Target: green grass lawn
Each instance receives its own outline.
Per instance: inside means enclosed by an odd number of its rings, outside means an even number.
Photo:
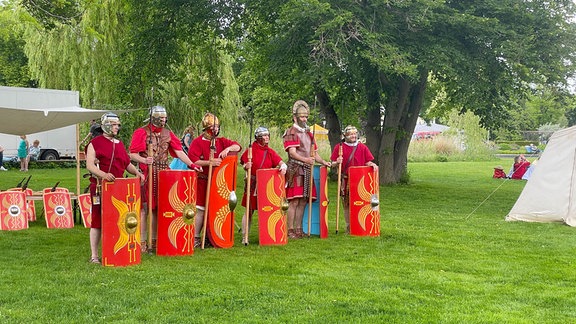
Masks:
[[[191,257],[162,257],[143,255],[141,265],[125,268],[110,268],[89,264],[88,230],[79,225],[69,230],[47,230],[43,217],[24,231],[0,232],[0,322],[45,323],[123,322],[127,323],[146,322],[292,322],[426,323],[433,322],[464,323],[508,323],[573,322],[576,317],[576,273],[574,269],[575,229],[561,224],[506,222],[504,218],[524,186],[524,181],[492,179],[493,166],[509,161],[485,162],[409,163],[411,185],[381,187],[381,236],[377,238],[347,236],[343,234],[341,218],[340,234],[335,234],[335,183],[330,183],[330,233],[328,239],[313,238],[291,241],[285,246],[261,247],[257,245],[257,229],[253,225],[250,246],[242,246],[238,234],[234,248],[197,250]],[[31,187],[35,190],[51,186],[57,181],[73,189],[75,169],[31,170]],[[0,188],[5,189],[18,183],[24,174],[12,170],[0,174]],[[238,224],[243,210],[240,206],[235,214]]]

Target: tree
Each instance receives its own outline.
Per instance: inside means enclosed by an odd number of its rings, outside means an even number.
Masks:
[[[351,111],[338,117],[337,104],[344,100],[360,112],[361,126],[366,131],[367,144],[379,161],[381,184],[397,182],[406,170],[409,140],[426,98],[435,96],[427,86],[432,76],[446,95],[444,103],[447,107],[474,112],[486,127],[495,126],[505,122],[510,112],[533,84],[562,84],[573,71],[574,37],[575,26],[570,18],[575,14],[573,1],[521,1],[517,0],[451,1],[395,1],[247,0],[242,2],[246,9],[246,49],[251,52],[245,57],[258,63],[246,62],[247,73],[265,77],[252,80],[266,80],[266,93],[291,90],[295,87],[281,88],[291,82],[302,91],[291,92],[296,96],[309,89],[308,98],[319,97],[320,109],[327,118],[327,127],[331,130],[338,129],[333,120],[350,119]]]
[[[18,21],[13,13],[15,7],[10,3],[0,4],[0,85],[7,86],[33,87],[37,84],[30,77],[28,67],[28,60],[24,52],[24,47],[25,43],[22,32],[18,30]]]

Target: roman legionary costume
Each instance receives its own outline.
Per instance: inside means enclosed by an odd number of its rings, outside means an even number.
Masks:
[[[137,153],[143,157],[148,157],[148,145],[151,146],[154,159],[153,166],[153,197],[158,197],[158,175],[161,170],[167,169],[169,165],[168,160],[168,153],[173,157],[177,157],[175,151],[182,150],[182,146],[179,138],[172,131],[160,126],[162,125],[157,119],[167,116],[165,108],[160,106],[156,106],[151,108],[151,118],[149,124],[136,130],[133,134],[130,150],[131,153]],[[148,186],[144,184],[142,194],[143,202],[147,202],[148,192]],[[148,165],[142,163],[138,164],[143,174],[148,175]],[[149,205],[155,210],[157,201],[155,200]]]
[[[286,194],[288,200],[295,198],[309,197],[311,166],[307,164],[289,157],[287,164],[288,168],[286,176],[287,188]],[[283,135],[284,148],[287,152],[292,147],[296,148],[296,152],[302,156],[311,156],[312,150],[316,151],[317,147],[313,135],[308,128],[302,127],[294,123]],[[293,115],[297,117],[303,115],[308,116],[309,112],[307,106],[298,106],[295,104],[293,111]],[[316,189],[312,186],[312,199],[316,200]]]

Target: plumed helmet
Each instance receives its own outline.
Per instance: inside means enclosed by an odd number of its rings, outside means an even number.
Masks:
[[[292,112],[295,117],[305,116],[309,116],[309,107],[307,103],[303,100],[297,100],[294,104],[292,108]]]
[[[358,131],[356,127],[349,125],[344,129],[343,134],[344,138],[347,140],[349,140],[351,135],[357,135],[358,133]]]
[[[151,124],[157,127],[163,127],[163,125],[161,122],[161,118],[165,117],[166,119],[167,117],[167,112],[164,106],[154,106],[150,108],[150,120]]]
[[[220,126],[219,125],[219,121],[217,117],[214,114],[210,113],[207,112],[202,119],[202,126],[203,130],[214,127],[216,125]]]
[[[269,130],[265,127],[260,126],[255,130],[254,135],[255,139],[261,138],[263,136],[268,135],[269,137],[270,133]]]
[[[118,116],[114,113],[106,113],[102,115],[101,120],[101,128],[102,130],[105,134],[114,136],[113,132],[112,131],[112,125],[115,124],[120,124],[120,120]]]

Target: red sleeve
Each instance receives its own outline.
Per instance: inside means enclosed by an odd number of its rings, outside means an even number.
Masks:
[[[336,161],[339,156],[339,150],[342,144],[343,143],[338,143],[335,147],[331,154],[330,159],[332,161]]]
[[[147,145],[146,143],[147,135],[146,131],[142,128],[139,128],[134,131],[129,149],[130,153],[135,153],[146,152],[147,150]]]
[[[370,151],[368,147],[364,144],[363,143],[359,143],[359,145],[362,145],[364,150],[364,159],[365,159],[364,163],[370,162],[370,161],[374,160],[374,156],[373,155]]]
[[[276,151],[270,148],[269,151],[271,157],[272,163],[273,161],[273,166],[278,166],[282,160],[282,159]]]
[[[170,140],[169,151],[172,157],[177,157],[175,153],[175,151],[182,151],[182,145],[180,139],[172,132],[170,132]]]

